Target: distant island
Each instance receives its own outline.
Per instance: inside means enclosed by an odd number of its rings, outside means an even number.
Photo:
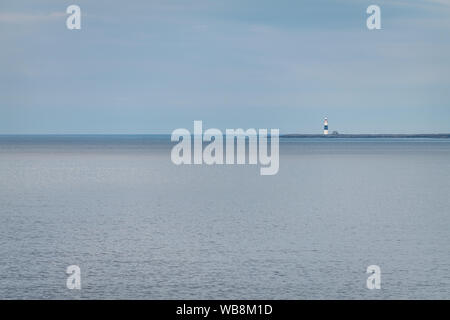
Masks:
[[[342,134],[334,133],[332,134],[288,134],[280,135],[281,138],[322,138],[326,139],[345,138],[425,138],[446,139],[450,139],[450,133],[442,134]]]

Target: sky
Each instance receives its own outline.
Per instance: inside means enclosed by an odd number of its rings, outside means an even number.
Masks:
[[[1,0],[0,8],[0,134],[115,134],[170,133],[177,128],[193,129],[193,120],[202,120],[204,128],[279,128],[282,133],[322,133],[324,116],[329,118],[329,130],[344,133],[450,133],[450,0],[304,0],[155,0],[137,1],[41,0]],[[81,7],[81,30],[69,30],[66,26],[66,8],[73,3]],[[371,3],[381,7],[381,30],[368,30],[366,9]]]

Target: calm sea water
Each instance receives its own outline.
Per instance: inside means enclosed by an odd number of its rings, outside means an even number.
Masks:
[[[274,176],[260,176],[258,166],[175,166],[170,159],[170,143],[165,136],[5,137],[0,138],[0,298],[67,299],[244,299],[450,299],[450,140],[395,139],[349,140],[295,139],[283,140],[280,149],[280,172]],[[381,290],[367,290],[365,269],[373,263],[381,267]],[[80,265],[82,290],[66,289],[66,266]]]

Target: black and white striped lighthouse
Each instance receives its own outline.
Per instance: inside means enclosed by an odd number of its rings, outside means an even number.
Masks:
[[[327,117],[325,117],[324,122],[324,128],[323,133],[324,135],[328,135],[328,121]]]

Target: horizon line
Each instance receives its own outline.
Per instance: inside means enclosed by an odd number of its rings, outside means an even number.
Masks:
[[[340,136],[440,136],[444,135],[446,136],[450,136],[450,132],[432,133],[339,133],[335,134],[331,133],[327,134],[319,133],[280,133],[279,137],[288,136],[292,137],[299,136],[335,137]],[[151,136],[159,136],[172,135],[172,133],[0,133],[0,136],[142,136],[146,135]],[[195,135],[192,132],[191,135]],[[225,133],[222,135],[226,135]]]

